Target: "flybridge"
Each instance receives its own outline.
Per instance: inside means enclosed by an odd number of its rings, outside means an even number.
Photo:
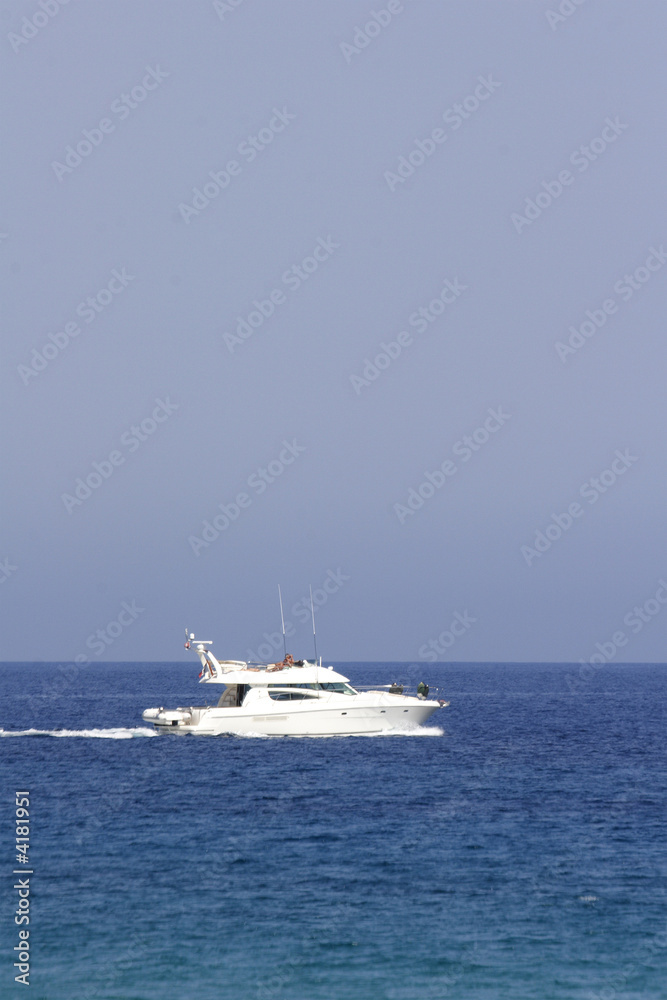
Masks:
[[[295,660],[287,651],[285,622],[284,618],[281,588],[278,586],[279,601],[284,651],[284,658],[281,662],[267,663],[252,663],[248,661],[230,660],[218,661],[211,652],[203,647],[213,644],[208,640],[197,640],[194,634],[185,629],[186,639],[185,648],[190,649],[193,643],[202,664],[202,672],[198,675],[201,682],[219,682],[219,675],[246,671],[254,674],[263,670],[270,672],[314,667],[317,672],[318,662],[312,586],[309,586],[310,606],[313,631],[314,659],[312,665],[306,660]],[[245,681],[257,683],[256,679],[252,678]],[[348,679],[338,675],[343,682]],[[319,657],[319,669],[323,665]],[[314,680],[318,680],[316,674]]]
[[[228,674],[246,672],[252,674],[271,673],[286,670],[290,673],[293,669],[301,671],[305,668],[322,669],[321,662],[314,661],[310,663],[306,660],[294,660],[290,654],[286,654],[283,661],[275,663],[254,663],[249,661],[233,660],[229,659],[219,660],[205,647],[212,645],[212,640],[200,640],[186,629],[186,641],[184,645],[186,649],[194,648],[199,657],[202,664],[202,671],[199,676],[201,681],[206,682],[229,683]],[[263,683],[260,679],[253,678],[253,683]],[[220,680],[224,674],[225,680]]]

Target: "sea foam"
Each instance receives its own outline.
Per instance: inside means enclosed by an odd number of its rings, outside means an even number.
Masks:
[[[113,739],[129,739],[137,737],[152,737],[157,735],[154,731],[143,727],[137,728],[122,728],[75,730],[44,730],[30,729],[22,731],[7,731],[0,728],[0,737],[14,737],[41,736],[62,738],[67,737]]]

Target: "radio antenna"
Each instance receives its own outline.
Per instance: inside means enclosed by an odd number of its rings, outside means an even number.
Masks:
[[[317,666],[318,659],[316,641],[316,635],[314,613],[314,608],[312,590],[312,585],[309,585],[310,594],[311,612],[312,621],[313,629],[314,651],[315,655],[315,662]]]
[[[286,638],[284,618],[280,585],[278,585],[281,617],[282,630],[284,649],[284,656],[285,660],[287,659],[286,644]]]

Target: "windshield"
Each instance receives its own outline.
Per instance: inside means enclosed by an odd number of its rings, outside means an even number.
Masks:
[[[348,684],[340,682],[332,682],[328,683],[323,683],[319,685],[320,689],[328,691],[332,691],[349,695],[353,695],[356,694],[355,690]]]
[[[348,684],[343,682],[332,682],[316,683],[269,683],[268,688],[295,689],[305,689],[329,691],[349,695],[354,695],[358,693]]]

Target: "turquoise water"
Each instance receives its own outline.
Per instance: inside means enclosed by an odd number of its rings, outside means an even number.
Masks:
[[[346,664],[338,667],[357,684],[422,678],[451,701],[420,735],[321,739],[154,737],[140,718],[145,706],[202,703],[194,665],[96,665],[67,677],[51,664],[1,666],[2,729],[80,734],[7,736],[0,742],[3,813],[0,845],[5,875],[0,996],[20,995],[10,954],[19,937],[14,923],[14,791],[30,791],[30,996],[47,1000],[151,1000],[156,997],[241,1000],[566,1000],[658,1000],[667,996],[667,935],[664,833],[667,774],[664,715],[667,670],[659,666],[607,666],[571,690],[578,668],[564,665],[425,665],[416,672],[406,664]]]

